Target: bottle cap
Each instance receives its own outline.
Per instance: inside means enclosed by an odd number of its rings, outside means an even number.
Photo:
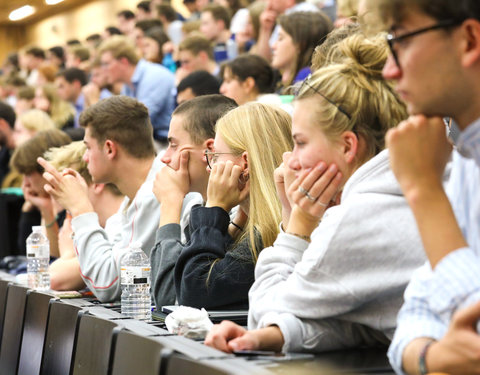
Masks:
[[[39,231],[43,231],[43,227],[41,226],[32,226],[32,232]]]

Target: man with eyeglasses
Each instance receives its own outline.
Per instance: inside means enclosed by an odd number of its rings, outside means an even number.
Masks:
[[[391,166],[413,211],[429,261],[415,273],[405,293],[405,303],[399,314],[396,333],[389,351],[390,360],[397,373],[424,374],[431,372],[463,374],[480,373],[480,337],[477,326],[480,315],[480,245],[480,129],[480,2],[476,0],[371,0],[371,6],[375,6],[389,30],[387,41],[391,52],[383,71],[384,78],[396,80],[396,90],[407,104],[411,117],[387,134],[387,145],[390,151]],[[442,185],[442,174],[451,153],[451,146],[447,140],[442,117],[450,117],[457,123],[460,130],[452,156],[452,172],[446,191]]]

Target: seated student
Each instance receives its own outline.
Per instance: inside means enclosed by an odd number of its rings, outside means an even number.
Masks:
[[[273,68],[277,69],[281,72],[282,76],[281,80],[282,90],[297,82],[301,81],[309,75],[312,55],[316,46],[321,44],[333,27],[329,18],[323,12],[295,12],[290,14],[280,16],[278,22],[279,26],[278,39],[272,46],[273,55],[271,64]]]
[[[214,76],[206,71],[201,70],[199,71],[195,71],[191,73],[181,80],[177,87],[177,100],[178,106],[184,102],[192,99],[198,96],[204,95],[217,94],[219,93],[220,83],[217,77]]]
[[[275,73],[268,62],[263,58],[257,55],[250,55],[246,54],[238,57],[231,61],[224,63],[221,68],[221,74],[223,81],[220,90],[222,94],[233,99],[240,105],[250,101],[258,101],[269,104],[282,104],[278,95],[272,94],[279,77]]]
[[[85,129],[84,142],[87,148],[84,157],[93,180],[97,183],[113,183],[126,197],[118,211],[122,217],[121,228],[121,238],[110,239],[100,224],[99,219],[88,197],[87,187],[82,177],[77,173],[63,175],[41,157],[38,162],[47,170],[44,176],[50,184],[44,189],[63,207],[69,211],[72,216],[72,227],[82,275],[85,283],[101,301],[112,301],[120,298],[120,265],[122,257],[131,242],[142,242],[142,248],[148,255],[154,243],[156,230],[160,215],[159,205],[152,191],[153,180],[161,165],[160,157],[155,157],[153,145],[153,130],[146,107],[135,99],[124,96],[114,96],[103,100],[85,110],[80,117],[80,123]]]
[[[391,151],[391,166],[415,217],[429,262],[415,272],[405,293],[405,302],[398,316],[398,326],[388,354],[392,365],[397,373],[420,374],[432,373],[477,374],[480,367],[480,302],[480,193],[480,94],[478,90],[480,82],[480,3],[475,0],[437,0],[415,1],[399,0],[370,2],[373,18],[380,13],[391,38],[391,52],[383,70],[384,79],[395,80],[395,86],[407,103],[409,112],[412,116],[387,135],[387,144]],[[460,130],[453,150],[446,136],[444,124],[440,117],[451,117]],[[451,154],[452,159],[450,180],[445,188],[442,183],[442,175]]]
[[[381,79],[381,70],[388,54],[382,36],[370,41],[361,35],[355,35],[334,46],[343,50],[344,57],[318,71],[302,85],[294,105],[292,132],[295,144],[292,155],[285,155],[283,168],[278,169],[276,175],[277,187],[283,206],[283,229],[272,247],[264,249],[260,254],[255,271],[255,282],[250,291],[249,332],[228,321],[213,329],[205,343],[226,351],[250,349],[317,352],[357,346],[387,344],[393,335],[397,313],[402,303],[404,290],[413,272],[424,260],[421,243],[412,215],[389,166],[388,151],[383,149],[385,132],[407,116],[405,107],[394,93],[391,86]]]
[[[124,197],[115,185],[111,184],[94,183],[87,169],[87,165],[83,159],[86,148],[83,142],[77,141],[65,146],[51,149],[46,152],[44,156],[60,173],[69,168],[76,170],[84,179],[88,187],[88,196],[95,211],[98,215],[100,225],[105,229],[109,239],[114,240],[116,236],[121,236],[121,215],[117,212],[124,199]],[[72,237],[73,231],[71,225],[71,215],[67,214],[62,226],[59,231],[58,236],[58,247],[60,257],[51,264],[49,270],[50,275],[51,289],[56,290],[74,290],[83,289],[85,285],[80,273],[80,267],[75,250]]]
[[[57,128],[65,130],[72,128],[74,124],[75,108],[68,102],[61,99],[58,95],[56,88],[51,84],[46,84],[46,85],[37,87],[35,91],[34,107],[47,113],[55,124]]]
[[[42,177],[43,169],[37,162],[36,159],[52,147],[59,147],[70,143],[71,139],[63,132],[54,128],[52,129],[38,132],[35,136],[26,141],[16,148],[10,161],[11,168],[15,170],[23,175],[22,189],[24,194],[25,202],[23,206],[19,224],[18,250],[26,250],[26,239],[31,232],[32,227],[42,223],[46,228],[46,234],[52,244],[50,251],[52,256],[59,256],[58,247],[55,246],[58,230],[57,215],[62,209],[53,203],[49,195],[44,191],[44,185],[48,182]]]
[[[205,150],[213,151],[213,146],[215,134],[215,124],[220,117],[237,106],[234,101],[221,95],[208,95],[193,99],[182,104],[174,111],[169,131],[169,146],[161,159],[166,165],[156,176],[153,190],[160,203],[162,213],[156,237],[156,243],[151,252],[151,276],[152,294],[157,308],[166,305],[173,305],[176,300],[173,271],[177,260],[186,243],[190,238],[190,233],[187,216],[180,222],[183,197],[190,192],[197,192],[201,194],[204,202],[207,198],[207,187],[208,179],[207,164],[204,153]]]
[[[31,109],[17,117],[14,128],[13,137],[16,148],[31,138],[40,131],[54,129],[55,125],[49,116],[49,115],[42,111],[37,109]]]
[[[218,63],[235,58],[238,54],[238,48],[229,30],[230,26],[231,17],[228,9],[218,4],[209,4],[201,9],[201,22],[200,31],[209,41],[213,43],[215,61]]]
[[[257,103],[248,103],[229,112],[217,122],[214,146],[214,152],[209,151],[205,153],[210,172],[205,206],[194,207],[191,212],[189,227],[191,238],[180,254],[175,267],[175,288],[179,304],[196,307],[235,309],[248,307],[248,292],[254,280],[254,268],[258,255],[264,246],[271,246],[278,232],[278,224],[281,218],[281,208],[272,178],[274,170],[281,162],[283,153],[290,150],[292,146],[290,116],[284,111],[275,107]],[[230,220],[229,211],[238,205],[238,209],[234,219]]]
[[[204,37],[200,34],[196,33],[196,34],[188,36],[179,44],[178,51],[178,60],[180,65],[175,74],[177,84],[178,83],[189,74],[195,71],[202,70],[206,71],[215,76],[219,73],[219,67],[214,58],[213,48],[209,40]]]

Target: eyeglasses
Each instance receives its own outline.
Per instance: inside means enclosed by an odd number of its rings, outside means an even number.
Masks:
[[[234,153],[222,152],[213,152],[206,150],[205,150],[204,154],[206,158],[207,164],[210,169],[212,169],[214,164],[216,163],[218,159],[218,155],[227,154],[233,155],[232,154]]]
[[[386,35],[386,39],[391,53],[396,63],[397,67],[400,67],[399,62],[398,55],[394,47],[395,43],[400,43],[411,37],[415,36],[420,35],[426,32],[440,29],[447,28],[461,24],[464,21],[452,20],[445,20],[431,26],[426,27],[415,30],[402,35],[396,36],[391,31]]]
[[[302,83],[300,87],[298,89],[295,94],[297,96],[302,90],[304,86],[306,86],[311,89],[316,93],[319,95],[328,102],[334,106],[350,120],[351,120],[351,115],[339,104],[330,99],[319,91],[318,89],[312,86],[309,82],[309,81],[311,77],[311,73]]]

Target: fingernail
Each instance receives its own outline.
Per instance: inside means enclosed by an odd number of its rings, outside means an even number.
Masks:
[[[337,166],[334,164],[330,166],[329,170],[332,172],[336,172],[337,170]]]
[[[319,165],[318,164],[316,168],[318,171],[322,171],[325,170],[326,164],[323,162],[322,161]]]
[[[229,342],[229,346],[234,350],[237,350],[239,346],[238,343],[234,342]]]

